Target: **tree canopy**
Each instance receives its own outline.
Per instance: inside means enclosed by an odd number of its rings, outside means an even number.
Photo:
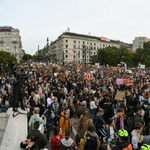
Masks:
[[[116,66],[118,64],[123,61],[123,62],[127,63],[128,66],[133,66],[134,62],[134,55],[133,55],[134,53],[129,51],[126,47],[119,47],[121,48],[113,47],[106,47],[108,48],[99,49],[98,52],[96,59],[96,61],[100,63],[101,64],[106,63],[104,64],[108,64],[112,66]]]

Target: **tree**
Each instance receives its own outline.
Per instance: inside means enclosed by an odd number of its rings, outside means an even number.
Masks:
[[[33,58],[32,57],[30,54],[24,54],[23,59],[24,60],[26,61]]]
[[[112,66],[116,66],[118,64],[122,61],[126,63],[128,63],[126,64],[130,67],[133,66],[134,60],[134,54],[133,52],[129,52],[129,50],[125,47],[121,46],[120,48],[114,47],[109,47],[101,49],[98,50],[98,53],[96,59],[97,62],[100,62],[100,64],[104,64],[102,63],[108,64]]]
[[[17,60],[15,56],[13,55],[11,55],[11,53],[3,51],[0,51],[0,64],[3,63],[4,67],[7,63],[9,66],[9,71],[11,67],[11,64],[14,60],[17,64]]]
[[[150,60],[149,62],[150,56],[150,41],[146,42],[143,43],[143,48],[141,52],[140,63],[144,64],[145,65],[147,66],[145,67],[149,67],[150,65]]]
[[[137,48],[134,54],[133,52],[134,61],[134,65],[137,66],[138,66],[138,63],[141,62],[142,51],[143,49],[142,48],[138,48],[138,50]]]

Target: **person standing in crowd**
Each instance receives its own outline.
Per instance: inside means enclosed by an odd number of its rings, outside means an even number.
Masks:
[[[113,117],[117,130],[121,129],[122,127],[124,130],[124,125],[122,113],[123,113],[123,111],[120,107],[119,109],[118,107],[116,115]]]
[[[80,139],[80,149],[83,150],[93,150],[91,149],[98,150],[100,145],[100,144],[98,135],[95,133],[95,129],[93,125],[92,127],[91,124],[88,128],[88,130],[83,137],[83,138]]]
[[[59,126],[55,126],[54,130],[54,134],[51,140],[51,149],[54,150],[61,150],[61,148],[59,144],[59,142],[62,138],[63,140],[64,135],[62,134],[62,130]]]
[[[29,123],[29,128],[30,130],[34,129],[34,123],[35,121],[39,121],[40,125],[43,123],[45,126],[46,124],[46,119],[45,115],[42,115],[42,117],[39,116],[39,110],[40,112],[39,108],[36,108],[34,111],[34,113],[31,117]],[[44,121],[43,119],[44,117]]]
[[[53,121],[54,123],[55,114],[53,112],[51,104],[46,111],[44,113],[45,117],[46,115],[47,123],[47,132],[46,137],[47,135],[47,140],[49,141],[50,134],[52,129]]]
[[[65,149],[70,150],[76,150],[77,148],[75,141],[71,138],[71,128],[66,128],[65,131],[64,138],[59,141],[59,144],[61,148],[61,150]]]
[[[65,133],[65,129],[68,127],[72,128],[71,127],[70,118],[70,111],[68,107],[65,107],[63,112],[61,113],[59,125],[61,127],[62,131],[62,133]]]

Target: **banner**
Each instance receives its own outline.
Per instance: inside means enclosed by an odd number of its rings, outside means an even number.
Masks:
[[[123,85],[124,83],[124,79],[116,79],[116,84],[119,85]]]

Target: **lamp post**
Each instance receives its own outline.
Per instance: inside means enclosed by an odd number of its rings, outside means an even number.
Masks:
[[[38,64],[39,62],[39,44],[38,46]]]

